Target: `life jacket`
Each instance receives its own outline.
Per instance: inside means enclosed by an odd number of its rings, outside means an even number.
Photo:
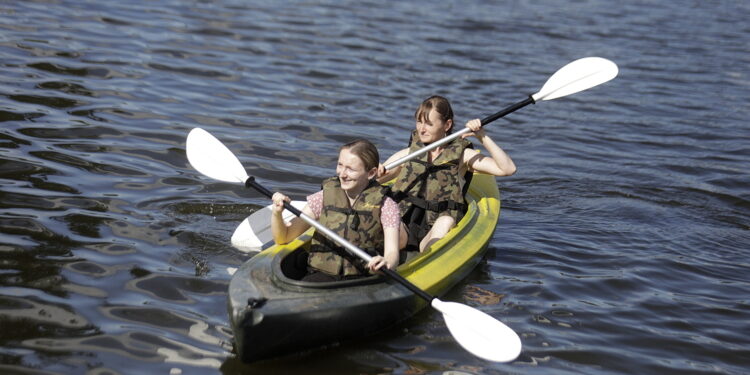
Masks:
[[[383,255],[384,251],[384,235],[380,217],[381,209],[385,196],[385,189],[373,179],[370,184],[359,196],[352,207],[345,193],[342,189],[338,177],[332,177],[322,182],[323,196],[323,205],[319,222],[324,226],[363,250],[372,256]],[[352,254],[332,240],[316,231],[312,238],[308,260],[308,266],[313,270],[319,271],[334,276],[345,276],[364,275],[368,274],[366,262]]]
[[[390,190],[390,197],[398,202],[402,220],[407,226],[409,233],[407,248],[412,250],[418,247],[421,240],[440,216],[447,215],[453,217],[458,223],[468,209],[463,196],[473,174],[468,171],[465,176],[459,176],[460,163],[465,149],[474,147],[468,140],[457,138],[448,143],[436,159],[431,162],[428,161],[428,153],[423,154],[416,158],[404,163],[400,172]],[[409,153],[413,153],[424,147],[414,130],[410,139]],[[465,180],[462,190],[461,177]]]

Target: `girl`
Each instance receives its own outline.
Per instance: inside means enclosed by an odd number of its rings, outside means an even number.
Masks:
[[[406,242],[406,234],[400,230],[401,223],[398,205],[391,199],[385,196],[386,191],[375,179],[378,169],[379,154],[374,145],[367,140],[357,140],[341,147],[336,170],[337,176],[324,181],[321,191],[307,197],[307,204],[302,211],[339,235],[370,254],[373,258],[368,264],[324,236],[316,232],[312,239],[308,261],[308,274],[301,280],[310,281],[334,281],[364,276],[379,269],[384,266],[393,269],[399,264],[399,250]],[[273,195],[272,230],[276,244],[285,244],[302,234],[311,226],[298,217],[287,224],[282,220],[283,202],[290,199],[286,196],[278,192]]]
[[[459,221],[466,209],[464,198],[465,189],[468,185],[468,177],[477,172],[499,176],[508,176],[516,173],[516,167],[511,158],[482,130],[480,119],[474,119],[465,124],[472,131],[446,144],[436,148],[387,172],[381,164],[378,170],[379,181],[384,182],[398,177],[392,188],[392,197],[399,202],[400,211],[408,233],[407,250],[423,250],[441,238]],[[453,131],[453,111],[447,99],[440,96],[432,96],[424,101],[415,112],[416,129],[413,133],[409,148],[402,149],[388,159],[387,164],[445,137]],[[480,155],[465,138],[470,136],[476,137],[488,152],[490,156]]]

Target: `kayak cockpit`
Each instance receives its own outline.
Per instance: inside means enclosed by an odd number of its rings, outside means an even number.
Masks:
[[[383,282],[383,278],[377,275],[372,275],[354,279],[325,282],[313,282],[300,280],[307,274],[307,264],[309,241],[306,244],[295,249],[280,252],[272,261],[272,273],[273,281],[280,284],[284,284],[288,286],[297,286],[303,288],[328,289],[331,288],[343,288],[353,286],[365,285]]]

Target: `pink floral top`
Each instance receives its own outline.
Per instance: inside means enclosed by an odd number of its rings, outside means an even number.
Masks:
[[[400,213],[397,203],[389,197],[386,197],[381,208],[381,222],[384,228],[398,228],[401,220]],[[322,211],[323,201],[323,192],[322,190],[314,194],[307,196],[307,203],[316,220],[320,217]]]

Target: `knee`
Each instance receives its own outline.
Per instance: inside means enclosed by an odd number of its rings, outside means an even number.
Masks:
[[[401,226],[399,230],[399,250],[400,250],[405,248],[408,242],[408,236],[409,234],[405,224],[401,223]]]
[[[449,216],[442,216],[438,218],[433,226],[441,229],[446,231],[452,228],[455,224],[455,220],[453,217]]]

